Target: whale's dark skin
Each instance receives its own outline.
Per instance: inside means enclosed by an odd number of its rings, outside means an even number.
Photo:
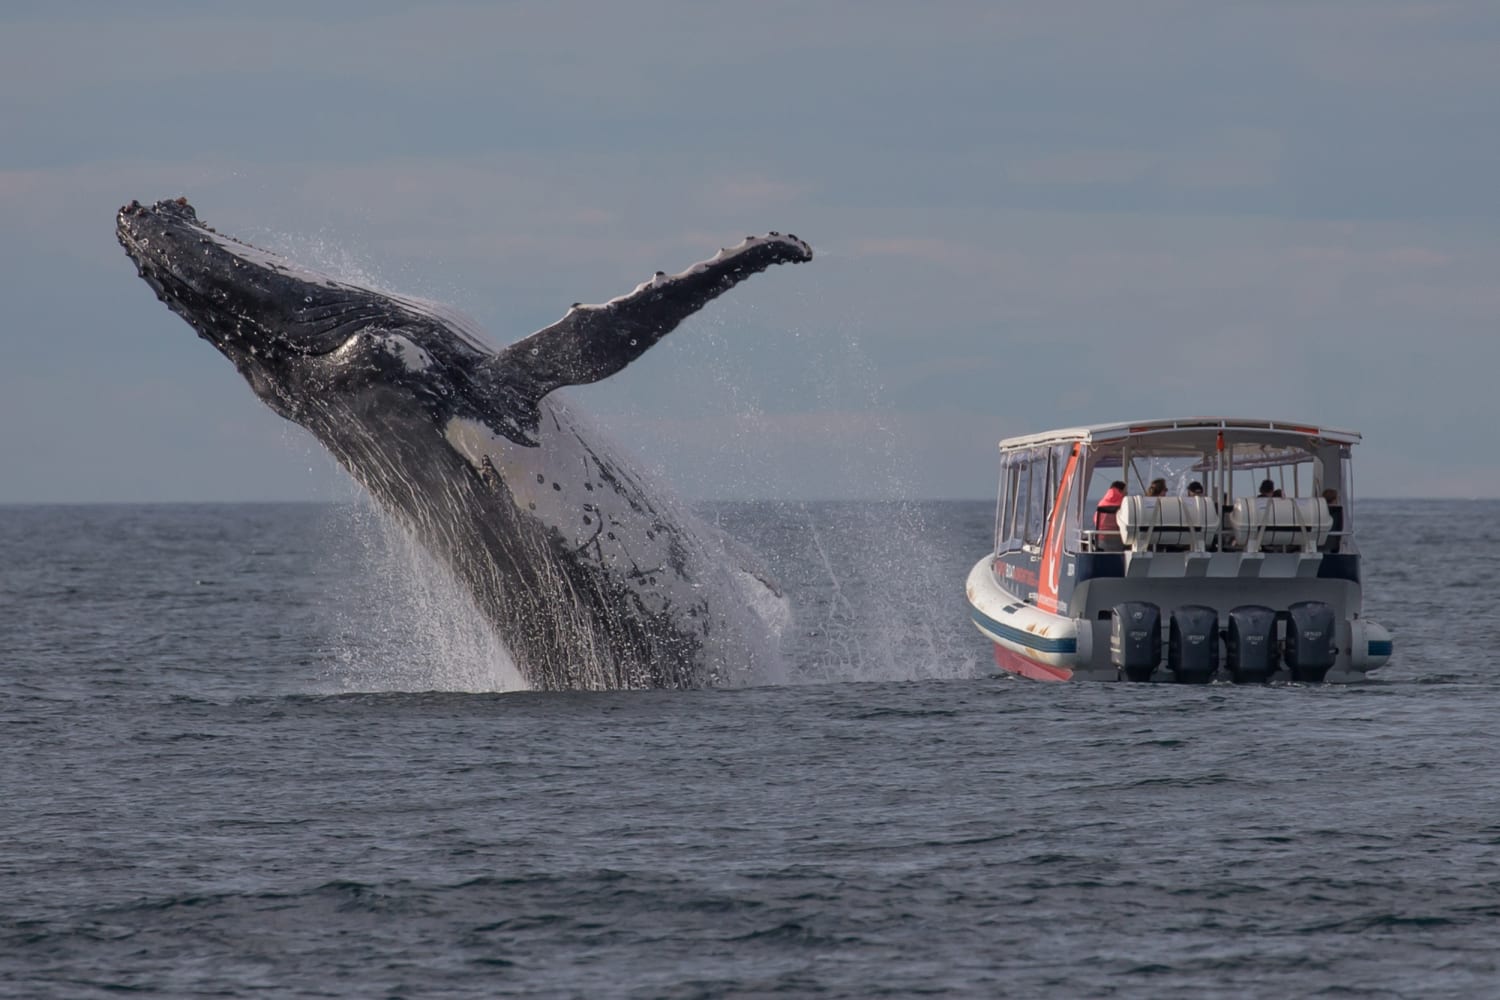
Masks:
[[[767,669],[774,656],[776,617],[785,607],[773,584],[731,543],[675,507],[620,463],[572,407],[549,393],[614,375],[714,297],[770,265],[810,260],[808,244],[778,233],[748,240],[676,275],[659,274],[630,293],[599,306],[574,305],[560,321],[495,353],[443,308],[330,278],[213,231],[182,198],[120,209],[116,236],[158,297],[231,361],[268,407],[309,430],[364,487],[452,570],[502,637],[525,681],[540,689],[684,687],[737,682]]]

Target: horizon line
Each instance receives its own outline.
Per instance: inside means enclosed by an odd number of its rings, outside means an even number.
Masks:
[[[349,498],[152,499],[148,500],[114,499],[90,500],[0,500],[0,508],[44,507],[170,506],[320,505],[329,506],[373,504],[373,500],[365,496]],[[799,497],[744,497],[713,496],[709,497],[677,497],[688,504],[718,503],[890,503],[909,502],[932,503],[995,503],[994,497],[946,497],[924,496],[902,497],[815,496]],[[1355,502],[1412,500],[1473,502],[1500,498],[1487,496],[1376,495],[1357,497]]]

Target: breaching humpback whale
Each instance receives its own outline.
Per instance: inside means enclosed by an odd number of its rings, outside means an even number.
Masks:
[[[684,687],[737,682],[762,670],[774,652],[775,617],[785,611],[779,592],[744,549],[680,510],[619,462],[572,406],[550,394],[561,387],[594,382],[620,371],[707,302],[770,265],[811,260],[811,247],[790,234],[751,238],[677,274],[658,273],[631,292],[599,305],[574,305],[559,321],[496,352],[457,316],[437,305],[378,291],[307,270],[205,226],[184,198],[146,206],[133,202],[117,212],[117,238],[160,299],[232,362],[256,394],[275,412],[309,430],[364,487],[458,577],[502,638],[527,682],[539,689]]]

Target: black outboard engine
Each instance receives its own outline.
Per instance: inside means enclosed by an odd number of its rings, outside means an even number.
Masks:
[[[1265,683],[1279,668],[1276,644],[1276,614],[1272,609],[1260,606],[1240,606],[1229,611],[1226,641],[1227,666],[1235,683]]]
[[[1337,653],[1334,609],[1324,602],[1306,601],[1289,605],[1284,658],[1292,673],[1293,680],[1308,683],[1321,683],[1335,662]]]
[[[1218,612],[1212,607],[1188,605],[1173,609],[1170,620],[1168,654],[1168,664],[1177,683],[1209,683],[1218,669]]]
[[[1149,602],[1125,602],[1113,607],[1110,647],[1111,662],[1131,681],[1148,681],[1160,661],[1161,649],[1161,628],[1159,607]]]

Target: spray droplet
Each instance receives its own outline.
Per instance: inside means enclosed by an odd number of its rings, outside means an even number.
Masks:
[[[304,296],[304,303],[310,304],[313,302],[313,298],[310,296]]]

